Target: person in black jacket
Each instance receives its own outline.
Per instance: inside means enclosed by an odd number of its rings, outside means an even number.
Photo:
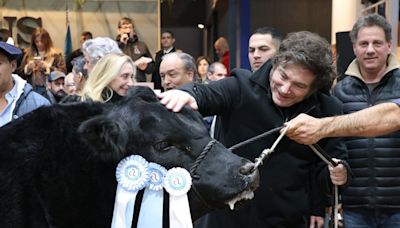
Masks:
[[[338,115],[342,113],[340,101],[329,95],[329,90],[335,75],[335,70],[332,64],[333,60],[329,43],[318,35],[307,31],[290,33],[282,43],[276,56],[265,64],[253,74],[246,70],[233,70],[231,77],[205,85],[201,84],[192,84],[181,87],[185,91],[176,90],[168,91],[159,95],[160,100],[169,110],[178,111],[186,104],[194,109],[198,109],[204,116],[219,115],[221,130],[215,137],[228,147],[282,125],[287,121],[301,113],[307,113],[316,117]],[[221,210],[208,214],[199,221],[196,227],[288,227],[292,228],[305,227],[310,214],[312,214],[311,199],[320,198],[331,190],[332,183],[338,185],[347,185],[351,178],[349,168],[346,164],[347,150],[340,138],[329,138],[318,143],[331,156],[342,161],[336,168],[329,167],[317,157],[309,147],[299,144],[284,137],[275,150],[259,169],[261,178],[260,187],[256,190],[254,199],[244,203],[233,211]],[[276,133],[240,147],[232,152],[249,159],[253,160],[258,157],[263,149],[269,148],[280,134]],[[319,190],[314,192],[311,188]],[[225,165],[221,164],[221,170]]]
[[[159,70],[163,55],[164,56],[165,55],[176,51],[176,48],[174,47],[175,39],[173,32],[169,31],[163,31],[161,35],[161,47],[162,49],[157,52],[155,58],[155,69],[152,75],[152,79],[151,80],[154,84],[154,89],[158,89],[162,91],[163,91],[163,88],[161,84],[161,79]]]

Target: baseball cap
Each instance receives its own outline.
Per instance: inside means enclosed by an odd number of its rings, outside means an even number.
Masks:
[[[48,82],[51,82],[56,80],[60,78],[64,78],[66,77],[65,73],[64,73],[60,71],[52,71],[49,76],[48,78]]]
[[[22,51],[18,48],[5,42],[1,41],[0,42],[0,52],[2,53],[12,60],[17,59],[21,54],[22,56]]]

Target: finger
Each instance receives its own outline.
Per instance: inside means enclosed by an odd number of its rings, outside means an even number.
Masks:
[[[284,127],[280,130],[280,134],[281,133],[286,131],[286,135],[290,135],[289,129],[290,130],[289,126],[285,125],[288,123],[284,123]]]
[[[197,102],[193,101],[195,102],[191,102],[190,105],[191,109],[194,110],[198,110],[198,107]]]
[[[344,177],[332,177],[331,175],[331,180],[333,184],[338,185],[342,185],[346,183],[347,179]]]
[[[165,105],[166,108],[170,110],[172,110],[175,106],[177,101],[175,100],[177,99],[172,96],[169,96],[167,100],[167,103]]]
[[[160,103],[163,97],[164,99],[165,94],[164,96],[164,93],[159,93],[157,94],[156,92],[156,96],[160,99]]]
[[[175,112],[178,112],[182,110],[183,106],[187,103],[186,100],[182,99],[177,99],[173,108],[171,109]]]
[[[311,215],[310,220],[309,228],[315,228],[315,220],[313,215],[312,217]]]
[[[163,92],[165,93],[161,93],[157,95],[159,97],[160,101],[160,103],[163,103],[161,104],[166,105],[168,102],[170,98],[168,92]]]

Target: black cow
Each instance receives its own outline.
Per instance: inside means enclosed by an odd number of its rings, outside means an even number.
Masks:
[[[147,161],[159,163],[168,169],[174,167],[183,167],[193,172],[193,186],[188,196],[193,220],[214,208],[226,207],[228,200],[247,197],[244,193],[251,192],[258,186],[258,171],[252,172],[253,164],[247,160],[233,154],[218,142],[213,145],[208,153],[200,155],[206,146],[211,140],[199,114],[188,109],[177,114],[169,111],[159,103],[158,99],[151,90],[138,86],[119,102],[113,104],[91,103],[81,103],[43,107],[23,116],[0,129],[0,227],[110,227],[112,218],[116,187],[115,168],[121,159],[132,154],[142,155]]]

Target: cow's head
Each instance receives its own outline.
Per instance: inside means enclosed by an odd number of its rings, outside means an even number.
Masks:
[[[104,114],[96,117],[85,122],[80,126],[79,131],[82,136],[95,150],[98,156],[107,161],[112,160],[116,162],[123,158],[132,154],[139,154],[149,161],[163,165],[167,169],[174,167],[183,167],[190,171],[193,179],[193,184],[189,196],[193,220],[212,209],[226,207],[227,203],[242,199],[252,198],[253,191],[258,185],[258,171],[253,172],[253,163],[232,153],[218,142],[214,142],[210,137],[200,114],[185,108],[179,113],[175,113],[166,109],[150,89],[138,87],[130,91],[129,95],[125,97]]]

